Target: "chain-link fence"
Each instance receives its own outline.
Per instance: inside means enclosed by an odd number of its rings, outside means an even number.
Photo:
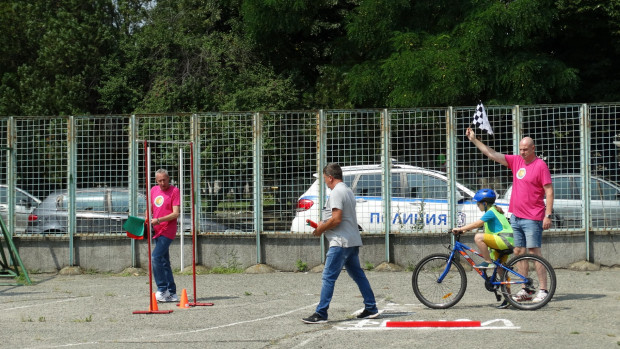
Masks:
[[[510,170],[486,158],[464,135],[475,114],[475,107],[444,108],[210,113],[200,114],[45,117],[0,117],[0,133],[7,141],[0,159],[0,173],[2,216],[14,234],[21,236],[123,235],[122,224],[128,214],[140,215],[144,213],[146,185],[144,140],[149,141],[151,186],[156,168],[165,168],[169,171],[173,185],[182,186],[184,215],[192,216],[191,192],[195,193],[196,230],[202,235],[219,234],[309,233],[305,218],[318,219],[327,193],[319,172],[327,162],[336,162],[345,167],[345,181],[356,193],[359,225],[364,234],[419,234],[436,233],[476,219],[481,215],[470,198],[479,188],[495,189],[506,207],[512,179]],[[482,141],[500,153],[517,155],[519,139],[528,135],[535,140],[537,155],[545,160],[551,171],[555,192],[553,227],[549,233],[568,234],[620,232],[620,192],[618,167],[620,159],[619,103],[584,105],[487,106],[487,113],[495,133],[493,137],[480,130],[476,130]],[[182,219],[187,234],[191,231],[191,219]]]

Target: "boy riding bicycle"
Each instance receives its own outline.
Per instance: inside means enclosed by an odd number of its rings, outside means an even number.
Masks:
[[[480,254],[485,260],[475,265],[475,268],[483,269],[486,268],[494,268],[493,261],[499,258],[501,263],[505,263],[507,261],[509,254],[501,254],[497,251],[506,250],[510,250],[514,249],[513,231],[511,226],[504,214],[503,210],[494,204],[497,196],[493,190],[489,189],[481,189],[475,194],[473,199],[477,202],[477,206],[481,211],[485,212],[480,220],[474,222],[459,228],[455,228],[452,230],[454,234],[461,234],[467,231],[479,228],[484,226],[484,233],[476,233],[474,240],[479,249]],[[497,307],[504,308],[508,307],[508,303],[505,299],[504,302]]]

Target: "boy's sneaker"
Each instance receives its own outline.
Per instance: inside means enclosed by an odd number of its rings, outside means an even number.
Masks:
[[[542,301],[547,297],[548,293],[548,291],[541,289],[540,289],[532,300],[533,303],[537,303]]]
[[[358,319],[371,319],[375,318],[379,316],[379,312],[374,313],[367,311],[369,310],[364,309],[364,311],[358,315],[357,316]]]
[[[315,313],[310,316],[306,318],[302,318],[303,323],[312,324],[326,323],[327,321],[328,320],[322,317],[317,313]]]
[[[159,302],[166,302],[166,298],[170,296],[170,294],[168,290],[167,290],[163,292],[159,291],[156,292],[156,300]]]
[[[505,309],[509,307],[510,307],[510,303],[506,300],[503,300],[503,302],[495,307],[498,309]]]
[[[172,293],[174,294],[169,294],[169,296],[165,298],[164,302],[179,302],[179,298],[176,294]]]
[[[485,261],[484,261],[475,265],[474,268],[481,269],[485,269],[492,268],[495,266],[491,263],[489,263]]]
[[[534,293],[535,292],[524,288],[522,288],[516,295],[512,296],[515,301],[519,302],[531,300]]]

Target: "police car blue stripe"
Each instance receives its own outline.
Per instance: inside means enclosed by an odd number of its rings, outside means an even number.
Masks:
[[[422,199],[400,198],[396,197],[391,199],[392,201],[405,202],[410,202],[414,203],[418,202],[435,203],[442,203],[447,204],[449,200],[439,199]],[[356,196],[356,200],[362,199],[368,201],[381,201],[384,199],[381,197],[376,196],[372,197],[364,196]],[[317,201],[319,196],[304,196],[299,199],[301,200],[305,199],[308,200]],[[475,205],[477,201],[468,200],[461,203],[467,205]],[[510,206],[506,203],[496,203],[496,205],[503,207],[507,207]],[[327,200],[327,197],[324,199]]]

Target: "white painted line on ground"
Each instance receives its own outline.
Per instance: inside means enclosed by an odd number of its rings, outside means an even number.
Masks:
[[[308,305],[292,310],[282,313],[260,318],[249,320],[236,322],[223,325],[188,331],[175,332],[166,334],[162,334],[148,337],[148,338],[161,337],[168,337],[201,332],[219,329],[239,325],[273,319],[291,314],[308,308],[315,307],[318,303],[318,302]],[[77,343],[72,343],[50,346],[40,346],[35,348],[58,348],[76,346],[109,343],[138,341],[147,337],[143,337],[127,339],[116,339]]]
[[[20,309],[35,307],[37,307],[45,305],[53,304],[65,302],[72,301],[79,299],[92,298],[92,296],[87,296],[83,297],[78,297],[70,298],[59,300],[52,302],[43,303],[39,303],[28,305],[3,309],[0,309],[0,311],[6,311]]]
[[[319,302],[299,308],[283,313],[255,319],[242,321],[223,325],[194,330],[171,333],[167,334],[162,334],[154,337],[164,337],[180,335],[192,333],[197,333],[212,330],[224,328],[238,325],[268,320],[288,315],[311,307],[315,307],[318,303]]]
[[[300,348],[304,347],[308,344],[310,343],[318,337],[322,336],[324,335],[324,331],[317,331],[319,332],[314,332],[309,338],[305,340],[291,348],[292,349]]]

